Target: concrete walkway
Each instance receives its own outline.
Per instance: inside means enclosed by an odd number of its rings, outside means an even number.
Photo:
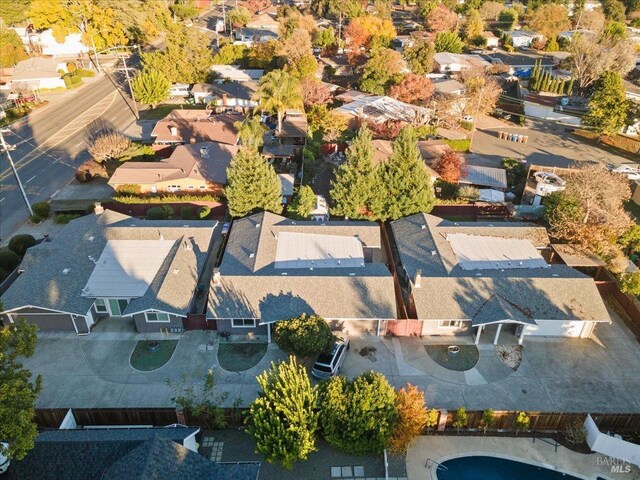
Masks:
[[[554,446],[539,440],[533,442],[531,438],[493,437],[423,436],[416,439],[407,452],[407,474],[409,480],[437,480],[435,464],[429,460],[427,468],[427,459],[440,463],[454,457],[474,455],[485,455],[496,456],[524,462],[572,474],[577,474],[586,479],[595,479],[599,477],[620,480],[640,480],[640,470],[632,465],[630,473],[612,473],[611,466],[604,463],[612,458],[593,453],[588,455],[574,452],[559,445],[556,453]]]

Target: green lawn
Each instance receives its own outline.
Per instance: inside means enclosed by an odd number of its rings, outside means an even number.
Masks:
[[[222,368],[228,371],[239,372],[247,370],[258,364],[267,352],[267,343],[220,343],[218,353],[218,360]]]
[[[178,343],[178,340],[159,340],[159,348],[155,351],[150,351],[148,347],[148,341],[144,340],[145,341],[138,341],[134,350],[131,355],[130,362],[132,367],[137,370],[146,372],[155,370],[165,365],[171,358]]]
[[[176,109],[196,109],[200,110],[204,109],[204,105],[197,105],[163,104],[159,104],[156,108],[152,109],[147,109],[141,113],[141,119],[159,119],[163,118],[167,115],[172,111]]]

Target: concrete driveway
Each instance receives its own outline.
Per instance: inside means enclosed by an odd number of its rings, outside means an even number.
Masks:
[[[529,164],[551,166],[566,167],[575,163],[588,162],[598,162],[606,164],[619,164],[631,161],[638,162],[638,157],[630,153],[626,155],[605,147],[601,148],[574,135],[567,131],[567,127],[550,122],[528,120],[526,127],[520,127],[510,122],[506,123],[491,117],[482,117],[478,122],[478,129],[474,135],[472,151],[476,156],[472,155],[468,157],[468,163],[489,166],[499,166],[502,158],[506,157],[525,158]],[[498,131],[522,134],[530,137],[527,144],[498,139]]]
[[[365,337],[352,340],[352,346],[341,373],[352,377],[369,370],[380,371],[397,389],[411,382],[425,391],[428,407],[455,409],[462,405],[471,410],[511,410],[622,413],[640,412],[640,346],[615,313],[610,311],[615,323],[596,327],[594,339],[525,339],[521,364],[515,372],[501,363],[492,344],[480,344],[480,360],[475,368],[466,372],[452,372],[436,364],[426,354],[424,344],[435,339]],[[43,389],[36,404],[42,408],[171,407],[175,391],[166,383],[179,384],[184,375],[186,385],[200,386],[208,369],[214,370],[218,393],[224,397],[223,405],[231,405],[237,400],[241,406],[247,406],[258,395],[259,389],[255,377],[275,362],[286,359],[286,355],[274,344],[269,345],[266,354],[256,366],[244,372],[227,372],[220,367],[217,360],[218,338],[215,332],[193,331],[182,334],[171,361],[156,371],[140,372],[130,367],[129,358],[137,341],[147,337],[133,332],[102,332],[98,330],[85,337],[68,334],[41,334],[34,356],[24,362],[33,373],[43,375]]]

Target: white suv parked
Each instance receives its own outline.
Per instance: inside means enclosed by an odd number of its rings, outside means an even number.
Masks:
[[[348,351],[350,347],[350,343],[348,338],[336,337],[336,340],[330,354],[324,354],[319,355],[311,370],[311,375],[318,379],[323,380],[337,375],[346,357]]]

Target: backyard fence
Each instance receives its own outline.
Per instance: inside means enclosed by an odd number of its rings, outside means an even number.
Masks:
[[[185,422],[189,426],[196,426],[207,429],[209,424],[186,412],[179,412],[174,408],[114,408],[94,409],[74,408],[73,411],[77,424],[81,426],[118,426],[133,425],[164,426]],[[561,431],[577,423],[583,423],[588,413],[538,412],[526,412],[530,419],[529,431]],[[592,413],[591,415],[600,430],[604,432],[627,433],[640,431],[640,414],[632,414]],[[58,428],[69,409],[37,409],[35,419],[38,428]],[[494,411],[494,420],[488,430],[499,430],[509,432],[515,431],[518,412],[508,411]],[[224,412],[228,427],[238,427],[242,425],[246,408],[225,408]],[[470,429],[481,430],[483,411],[467,411],[468,425],[459,431],[466,431]],[[453,433],[455,429],[452,424],[455,411],[449,411],[446,424],[446,431]],[[441,410],[440,415],[445,414]]]
[[[621,308],[620,316],[625,324],[634,334],[639,343],[640,341],[640,302],[637,297],[622,292],[619,287],[612,274],[605,269],[601,269],[595,279],[596,286],[603,297],[610,296]]]
[[[149,209],[153,207],[167,206],[173,209],[174,218],[180,218],[182,207],[191,207],[194,211],[201,206],[206,206],[210,208],[211,212],[209,218],[225,217],[226,213],[226,205],[220,202],[202,201],[195,200],[178,203],[145,203],[133,204],[114,202],[106,202],[102,204],[103,208],[134,217],[145,217]]]

